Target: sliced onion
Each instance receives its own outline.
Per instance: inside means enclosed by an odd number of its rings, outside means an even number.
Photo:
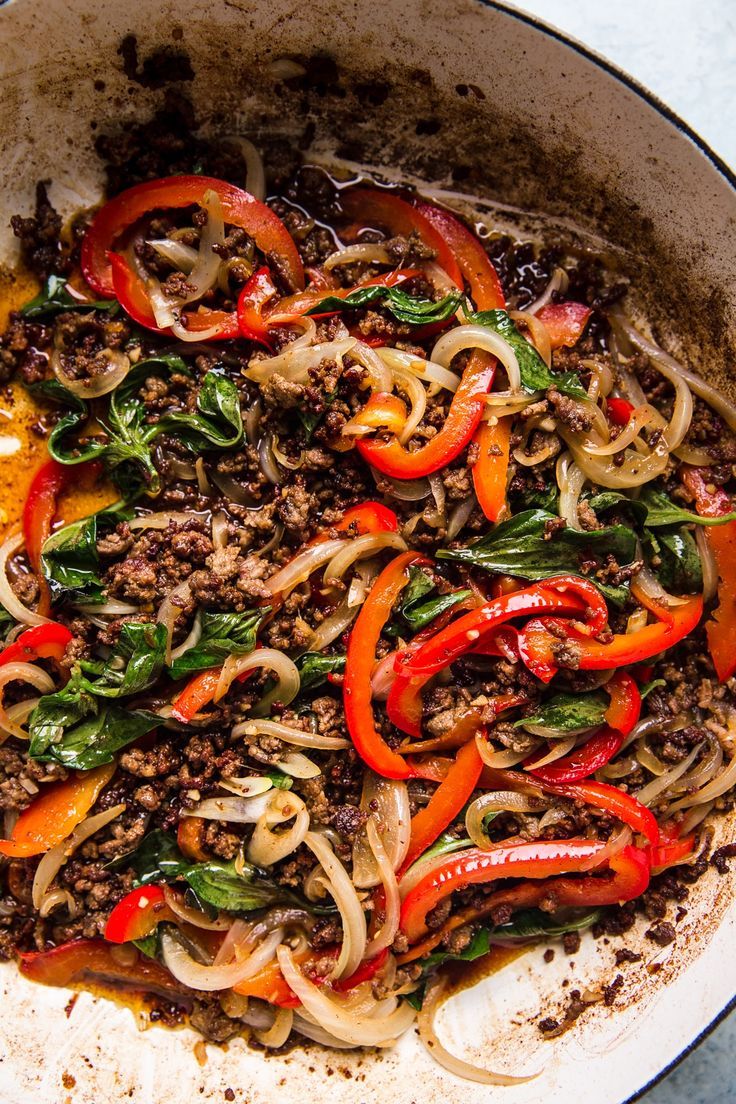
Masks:
[[[155,623],[164,625],[166,632],[166,639],[164,661],[167,667],[171,666],[172,658],[172,639],[175,626],[185,607],[191,602],[191,591],[189,582],[186,580],[172,589],[160,605]]]
[[[708,732],[705,737],[709,748],[701,757],[700,762],[690,771],[681,777],[671,788],[671,794],[699,792],[723,766],[723,748],[712,732]]]
[[[231,734],[234,739],[244,735],[251,736],[262,734],[276,737],[286,743],[302,747],[325,750],[341,750],[350,746],[350,741],[341,738],[325,736],[321,734],[292,727],[280,722],[264,719],[253,719],[234,725]]]
[[[133,604],[111,599],[100,605],[81,603],[77,603],[76,608],[88,616],[95,615],[98,617],[111,617],[115,618],[125,616],[137,614],[141,612],[141,607]]]
[[[54,682],[50,675],[41,668],[32,663],[18,662],[11,662],[0,666],[0,731],[6,735],[10,735],[23,740],[28,740],[29,736],[27,731],[14,721],[6,709],[3,701],[5,688],[9,683],[16,682],[27,683],[43,694],[48,694],[54,691]]]
[[[633,794],[642,804],[649,806],[689,769],[702,749],[703,745],[699,743],[683,761],[653,780]],[[679,807],[685,807],[680,803]]]
[[[264,776],[245,776],[243,777],[235,777],[221,778],[219,783],[220,787],[230,792],[246,798],[254,797],[265,793],[272,788],[272,783],[270,779]]]
[[[354,1044],[338,1038],[324,1029],[310,1018],[302,1009],[302,1013],[295,1013],[292,1028],[306,1038],[321,1045],[335,1049],[353,1049]]]
[[[296,778],[305,779],[317,777],[322,773],[321,770],[315,763],[302,753],[298,752],[291,752],[287,756],[275,760],[274,765],[286,774]]]
[[[517,765],[525,759],[541,745],[541,741],[533,748],[520,753],[508,750],[500,751],[493,751],[483,735],[479,733],[475,738],[478,751],[485,764],[490,767],[501,769]]]
[[[79,907],[75,899],[69,890],[58,888],[49,891],[45,894],[38,908],[39,916],[45,918],[51,914],[55,909],[62,905],[66,907],[68,914],[71,919],[75,919],[79,913]]]
[[[523,813],[542,811],[550,803],[545,799],[514,792],[499,791],[484,794],[472,801],[467,809],[465,817],[465,827],[468,835],[475,845],[483,850],[495,846],[490,840],[483,826],[483,821],[488,814],[504,812]]]
[[[368,769],[364,775],[360,809],[369,813],[392,869],[397,871],[403,863],[408,852],[411,832],[411,818],[408,791],[404,781],[384,779]],[[381,879],[374,851],[366,832],[357,835],[353,845],[353,865],[352,876],[354,885],[359,888],[368,888],[378,885]]]
[[[348,595],[346,596],[334,612],[330,615],[315,629],[310,642],[310,650],[321,652],[330,644],[344,633],[357,616],[359,606],[350,604]]]
[[[435,505],[434,517],[430,520],[425,513],[425,517],[429,524],[439,528],[444,527],[446,519],[446,495],[443,481],[439,473],[433,472],[428,477]]]
[[[232,682],[247,671],[259,668],[271,669],[277,676],[277,685],[265,695],[252,711],[255,716],[268,712],[272,703],[278,701],[286,705],[290,703],[299,691],[300,683],[299,673],[293,661],[281,651],[269,648],[260,648],[246,655],[232,655],[227,658],[222,669],[214,699],[218,703],[228,691]]]
[[[185,638],[177,648],[171,650],[170,656],[172,661],[179,658],[192,648],[196,646],[201,638],[202,632],[202,620],[200,612],[198,610],[194,618],[191,629]]]
[[[690,599],[674,595],[664,589],[657,577],[644,560],[640,544],[637,540],[636,559],[642,563],[641,568],[631,582],[631,592],[643,605],[650,604],[661,607],[664,611],[672,609],[688,601]],[[643,595],[647,602],[641,601]]]
[[[391,489],[385,493],[396,499],[409,502],[420,501],[428,497],[432,493],[427,477],[414,480],[401,480],[378,473],[375,469],[371,469],[375,479],[380,479],[381,485],[387,484]]]
[[[257,823],[268,809],[271,795],[270,790],[255,797],[217,797],[205,799],[197,804],[194,808],[182,811],[181,816],[186,817],[196,817],[208,820],[224,821],[230,823]]]
[[[273,485],[277,485],[282,482],[282,475],[278,468],[273,450],[273,433],[267,432],[262,438],[258,446],[259,466],[261,471],[267,480]]]
[[[278,788],[268,792],[268,807],[257,823],[248,846],[247,853],[249,861],[259,866],[270,866],[283,860],[305,841],[309,827],[309,813],[302,799],[295,793]],[[295,821],[291,827],[278,833],[274,832],[271,828],[284,824],[290,820]]]
[[[499,1085],[519,1084],[534,1079],[538,1074],[522,1077],[506,1075],[477,1067],[450,1053],[439,1040],[434,1024],[436,1013],[447,984],[447,979],[440,975],[431,980],[427,987],[417,1019],[420,1039],[431,1056],[444,1068],[463,1079],[479,1083]]]
[[[396,532],[381,532],[359,536],[346,543],[333,557],[328,563],[323,576],[324,586],[331,586],[340,581],[345,573],[356,560],[387,548],[391,548],[400,551],[405,551],[407,547],[405,540]]]
[[[373,699],[377,701],[386,701],[396,678],[395,662],[398,652],[394,651],[389,653],[375,664],[371,676],[371,690]]]
[[[519,365],[515,352],[509,343],[493,331],[478,325],[462,325],[452,329],[439,338],[432,351],[431,359],[448,369],[457,353],[465,350],[479,348],[491,353],[502,363],[508,377],[510,390],[514,393],[521,390],[521,381]]]
[[[620,853],[626,847],[631,844],[633,836],[631,829],[626,825],[613,834],[602,849],[582,862],[579,868],[583,871],[597,869],[609,864],[611,859]]]
[[[246,174],[245,179],[245,190],[261,202],[266,199],[266,185],[265,172],[262,158],[257,148],[250,140],[238,135],[228,135],[221,140],[238,147],[245,163]]]
[[[697,792],[679,800],[670,806],[669,813],[674,813],[692,806],[712,801],[729,791],[736,783],[736,755],[719,775]]]
[[[529,332],[528,340],[535,348],[548,368],[552,365],[552,350],[549,332],[544,324],[528,311],[509,311],[509,317],[515,322],[521,322]]]
[[[131,531],[152,529],[159,530],[166,530],[170,524],[183,525],[198,519],[204,520],[208,515],[202,512],[162,511],[137,516],[129,521],[128,525]]]
[[[191,989],[209,992],[232,988],[256,974],[272,961],[283,936],[283,929],[277,929],[268,935],[258,947],[244,960],[224,966],[207,966],[196,961],[168,929],[162,927],[160,935],[160,943],[164,965],[177,980]]]
[[[376,348],[375,352],[386,365],[393,370],[400,369],[413,374],[438,389],[442,388],[453,393],[457,390],[460,380],[458,375],[442,365],[406,352],[387,346]]]
[[[307,381],[310,368],[317,368],[323,360],[334,360],[339,363],[347,353],[352,353],[357,343],[355,338],[349,337],[318,344],[305,348],[291,344],[283,351],[274,357],[251,360],[244,374],[249,379],[257,383],[262,383],[273,375],[278,374],[293,382]]]
[[[13,556],[23,547],[24,541],[23,534],[19,533],[6,539],[0,547],[0,602],[13,619],[25,625],[38,625],[48,623],[49,619],[29,609],[21,603],[12,588],[8,578],[7,570],[8,560]]]
[[[64,372],[59,349],[53,349],[50,358],[50,364],[55,377],[67,391],[84,400],[89,400],[103,396],[113,391],[126,378],[131,366],[130,358],[121,351],[105,348],[100,353],[108,362],[108,367],[103,371],[91,377],[83,379],[74,379]]]
[[[410,440],[425,415],[427,402],[427,393],[423,385],[415,375],[396,368],[393,373],[396,386],[409,400],[411,407],[403,428],[398,437],[400,443],[404,444]]]
[[[456,505],[449,516],[447,525],[446,540],[450,541],[455,539],[466,524],[474,510],[478,504],[476,494],[473,491],[469,496],[461,502]]]
[[[366,954],[367,929],[363,908],[349,875],[324,836],[314,832],[307,832],[303,840],[317,859],[327,880],[327,887],[337,906],[342,920],[343,936],[339,957],[330,974],[331,979],[336,979],[353,974]]]
[[[525,312],[533,316],[537,314],[544,306],[551,302],[552,298],[555,293],[565,293],[569,285],[569,278],[565,270],[560,267],[556,267],[553,272],[551,277],[540,296],[530,305],[526,307]]]
[[[394,259],[382,243],[359,243],[340,250],[327,257],[323,264],[325,270],[330,271],[337,266],[356,263],[375,264],[394,264]]]
[[[273,1024],[266,1030],[255,1029],[254,1034],[257,1040],[264,1046],[271,1048],[279,1048],[287,1041],[292,1029],[294,1017],[294,1009],[286,1008],[279,1008],[275,1016]]]
[[[232,921],[229,917],[219,916],[215,919],[210,919],[199,909],[189,907],[178,894],[173,891],[171,887],[164,884],[162,888],[166,903],[171,911],[184,922],[201,929],[212,931],[228,931],[232,925]]]
[[[391,371],[373,348],[361,341],[356,341],[350,352],[350,356],[367,371],[372,391],[377,392],[391,392],[393,384],[393,377]]]
[[[207,221],[201,232],[197,260],[189,275],[188,282],[194,289],[178,301],[183,304],[195,302],[216,284],[222,258],[214,251],[214,247],[224,245],[225,237],[224,217],[220,197],[214,189],[207,189],[204,194],[202,204],[207,214]]]
[[[349,542],[343,539],[323,540],[297,555],[282,568],[268,579],[265,584],[271,594],[282,593],[287,594],[321,567],[326,564],[338,553],[347,546]]]
[[[701,562],[703,578],[703,599],[705,603],[711,602],[715,597],[717,592],[719,575],[714,553],[706,532],[701,526],[697,526],[695,536],[696,544]]]
[[[415,1017],[414,1010],[405,1002],[385,1017],[380,1014],[383,1002],[376,1001],[371,1014],[358,1015],[350,1007],[328,997],[326,993],[306,978],[296,967],[291,950],[283,945],[278,948],[277,955],[283,976],[289,986],[300,1000],[306,1012],[314,1017],[320,1027],[337,1037],[354,1046],[389,1046],[413,1024]]]
[[[67,838],[45,853],[37,866],[32,887],[32,899],[34,908],[40,909],[46,893],[58,872],[79,845],[117,817],[125,810],[126,805],[122,803],[102,812],[85,818],[72,832]]]
[[[713,800],[692,807],[685,816],[680,826],[680,836],[685,837],[697,826],[705,819],[714,807],[715,801]]]
[[[386,948],[391,946],[398,932],[401,905],[396,874],[384,847],[373,817],[369,817],[366,827],[367,838],[377,866],[384,893],[384,921],[379,931],[365,946],[365,958],[373,958]]]
[[[177,270],[189,275],[196,263],[198,258],[198,250],[179,241],[166,238],[148,240],[146,244],[152,247],[161,257],[172,265]]]

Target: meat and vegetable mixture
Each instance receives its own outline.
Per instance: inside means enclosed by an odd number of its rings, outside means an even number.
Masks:
[[[479,1081],[514,1081],[448,1055],[431,1027],[448,960],[479,959],[496,943],[625,931],[643,906],[656,943],[673,939],[665,901],[682,900],[709,860],[709,817],[728,807],[736,779],[733,639],[736,610],[735,409],[631,322],[628,284],[588,254],[472,227],[456,212],[413,191],[333,178],[280,146],[232,139],[205,144],[172,115],[99,142],[110,169],[108,200],[64,229],[40,184],[35,217],[12,219],[27,264],[43,285],[0,338],[0,367],[37,401],[47,457],[34,475],[21,519],[0,547],[0,803],[2,807],[0,949],[29,977],[53,986],[88,983],[149,993],[156,1019],[189,1021],[214,1041],[241,1033],[270,1048],[300,1037],[329,1045],[388,1046],[415,1021],[438,1061]],[[82,516],[70,508],[82,486],[98,507]]]

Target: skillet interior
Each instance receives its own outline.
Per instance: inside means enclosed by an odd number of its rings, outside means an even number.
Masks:
[[[530,221],[509,208],[531,210],[554,222],[574,220],[584,234],[606,239],[675,351],[685,351],[693,365],[733,392],[729,373],[736,306],[736,258],[730,238],[735,212],[733,187],[695,143],[652,105],[575,50],[498,7],[464,0],[411,0],[382,7],[358,0],[348,8],[330,0],[280,6],[226,0],[219,8],[193,0],[185,10],[141,1],[134,11],[112,2],[36,3],[12,0],[0,12],[5,58],[0,76],[4,157],[0,169],[6,216],[29,208],[36,179],[53,178],[52,196],[66,213],[95,200],[100,188],[99,165],[91,147],[95,134],[148,114],[162,99],[161,74],[185,78],[172,86],[192,99],[203,127],[224,132],[279,133],[306,147],[488,198],[501,219],[516,224]],[[138,1046],[127,1014],[82,997],[60,1060],[43,1064],[44,1042],[63,1027],[66,994],[23,987],[4,970],[2,982],[38,1032],[6,1024],[13,1052],[13,1099],[55,1099],[63,1071],[78,1079],[82,1099],[124,1100],[132,1085],[140,1099],[190,1100],[201,1084],[204,1098],[221,1099],[223,1087],[249,1085],[248,1098],[272,1100],[283,1077],[308,1077],[317,1099],[359,1100],[369,1088],[409,1102],[420,1092],[400,1061],[416,1061],[410,1039],[387,1060],[310,1055],[265,1063],[256,1058],[213,1055],[202,1072],[191,1057],[191,1039],[151,1034]],[[736,922],[725,885],[714,873],[699,888],[690,928],[662,969],[656,989],[643,985],[613,1026],[607,1012],[568,1038],[540,1083],[505,1091],[511,1104],[540,1098],[566,1100],[575,1089],[601,1104],[622,1100],[675,1056],[729,998],[728,978],[709,983],[708,965]],[[539,978],[539,957],[528,957],[498,982],[502,994],[495,1021],[482,993],[461,997],[448,1012],[462,1037],[473,1040],[481,1007],[489,1028],[523,1005],[538,1011],[541,992],[554,983],[551,971]],[[635,1036],[642,1008],[652,1011],[664,1041],[657,1055]],[[272,63],[282,57],[297,58],[307,67],[307,78],[289,84],[275,79]],[[438,1098],[457,1084],[428,1064],[422,1099]],[[602,969],[601,950],[588,950],[576,968],[595,979]],[[12,266],[15,246],[3,228],[0,255]],[[674,1008],[676,987],[686,984],[693,1006]],[[138,52],[119,53],[120,42],[134,28]],[[511,1035],[509,1055],[533,1032]],[[663,975],[673,983],[662,1014]],[[492,1091],[475,1086],[472,1099],[488,1099]],[[78,1060],[89,1050],[91,1068]]]

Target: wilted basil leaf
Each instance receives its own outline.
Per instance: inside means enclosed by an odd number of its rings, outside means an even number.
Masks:
[[[533,713],[514,722],[514,727],[526,728],[531,725],[543,727],[552,733],[562,735],[602,725],[609,701],[604,693],[598,692],[574,694],[563,692],[554,695],[538,705]]]
[[[229,654],[246,654],[254,649],[258,627],[271,607],[263,607],[257,610],[238,613],[212,613],[204,611],[201,615],[201,636],[195,645],[173,661],[169,669],[169,673],[173,679],[179,679],[190,673],[221,665]]]
[[[549,369],[533,345],[524,338],[509,315],[505,310],[497,309],[473,314],[470,317],[473,323],[489,328],[505,339],[515,352],[519,366],[522,385],[527,391],[546,391],[552,387],[576,399],[587,399],[587,394],[575,372],[556,374]]]
[[[61,312],[95,310],[106,311],[112,316],[118,312],[120,308],[119,303],[115,300],[93,301],[81,301],[70,294],[68,290],[68,283],[66,279],[57,275],[50,275],[43,288],[36,297],[29,301],[19,312],[23,318],[32,320],[48,318]]]

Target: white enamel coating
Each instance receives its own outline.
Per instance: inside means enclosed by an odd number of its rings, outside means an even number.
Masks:
[[[311,120],[318,156],[360,153],[391,175],[413,174],[446,188],[457,165],[466,190],[485,194],[498,222],[518,223],[515,206],[530,207],[555,222],[579,221],[586,241],[605,239],[660,319],[675,315],[674,330],[693,365],[730,384],[733,324],[736,312],[735,192],[726,174],[663,111],[583,51],[506,9],[472,0],[405,0],[377,5],[370,0],[261,3],[255,0],[114,3],[107,0],[13,0],[0,7],[1,258],[12,265],[15,247],[6,228],[9,214],[30,209],[35,180],[52,178],[52,196],[65,213],[97,199],[102,181],[90,138],[123,120],[146,115],[162,95],[125,79],[116,50],[123,34],[136,32],[141,58],[164,43],[189,53],[196,78],[183,86],[207,128],[298,137]],[[717,1017],[736,992],[736,909],[732,879],[710,871],[692,893],[674,945],[660,951],[640,930],[627,939],[643,953],[643,964],[621,968],[625,981],[614,1012],[598,1002],[567,1034],[544,1043],[535,1024],[542,1015],[559,1015],[564,981],[594,996],[615,977],[614,945],[587,939],[571,961],[558,948],[551,965],[537,948],[446,1006],[440,1019],[445,1042],[474,1059],[510,1072],[543,1071],[537,1080],[510,1089],[462,1083],[436,1067],[410,1035],[394,1050],[380,1055],[301,1051],[268,1060],[236,1041],[224,1049],[208,1046],[204,1065],[195,1057],[193,1033],[152,1028],[140,1034],[132,1012],[83,993],[66,1015],[69,993],[28,985],[11,966],[0,968],[3,1014],[0,1020],[0,1097],[14,1104],[91,1104],[220,1102],[230,1087],[236,1101],[263,1104],[294,1099],[346,1104],[378,1099],[403,1104],[463,1100],[477,1102],[622,1104],[660,1073]],[[301,100],[273,81],[269,61],[324,52],[338,58],[342,75],[338,96],[330,86],[309,102],[309,120],[300,114]],[[380,104],[368,105],[359,86],[369,76],[391,84]],[[718,826],[720,842],[733,838],[732,824]],[[437,134],[427,134],[426,119],[441,123]]]

